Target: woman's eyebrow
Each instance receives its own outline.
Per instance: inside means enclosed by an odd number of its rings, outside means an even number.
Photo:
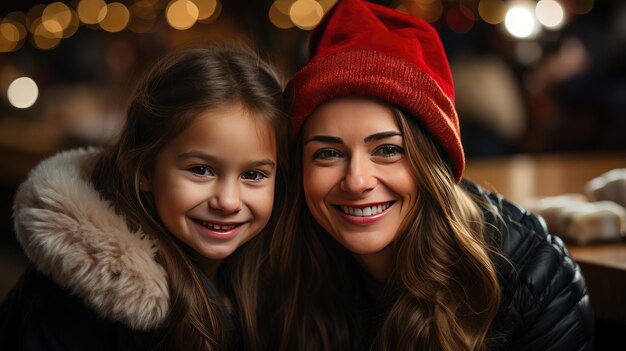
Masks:
[[[382,132],[373,134],[364,138],[364,142],[367,143],[372,141],[376,141],[390,137],[395,136],[402,136],[401,132],[395,131],[385,131],[387,132]]]
[[[303,143],[305,144],[314,141],[329,143],[338,144],[342,144],[343,142],[341,138],[331,136],[321,135],[317,135],[308,139]]]

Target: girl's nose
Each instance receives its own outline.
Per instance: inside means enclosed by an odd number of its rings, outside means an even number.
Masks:
[[[212,209],[228,213],[240,211],[241,205],[240,190],[237,182],[225,181],[217,184],[217,190],[209,200],[209,205]]]

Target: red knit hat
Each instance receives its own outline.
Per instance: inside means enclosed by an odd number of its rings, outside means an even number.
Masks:
[[[342,96],[370,96],[387,102],[408,113],[424,127],[449,156],[455,181],[460,181],[465,163],[457,115],[454,105],[454,89],[448,61],[436,30],[426,22],[390,8],[360,0],[339,0],[312,34],[310,45],[310,61],[289,81],[285,92],[288,108],[293,118],[292,134],[297,135],[305,119],[321,104]]]

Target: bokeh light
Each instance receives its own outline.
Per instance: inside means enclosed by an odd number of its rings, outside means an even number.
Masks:
[[[31,24],[31,28],[32,32],[30,38],[32,45],[41,50],[50,50],[56,48],[59,44],[62,38],[62,31],[49,31],[43,24],[41,19],[37,19]]]
[[[273,2],[272,7],[274,7],[280,12],[286,15],[289,15],[289,10],[294,1],[295,0],[277,0]]]
[[[37,100],[39,92],[37,85],[31,78],[27,77],[20,77],[9,84],[7,91],[7,97],[11,105],[17,108],[24,109],[32,106]]]
[[[572,13],[579,15],[585,14],[589,13],[592,9],[594,5],[594,0],[571,0],[567,2],[568,7]]]
[[[474,16],[471,10],[465,6],[460,4],[452,7],[448,10],[446,17],[446,22],[451,30],[457,33],[464,33],[469,32],[472,28],[474,24]]]
[[[10,52],[15,50],[20,46],[21,42],[24,37],[26,31],[21,23],[10,20],[4,19],[0,24],[0,52]]]
[[[295,27],[293,22],[287,13],[280,11],[278,5],[277,7],[277,2],[274,2],[270,8],[268,15],[271,23],[278,28],[285,29]]]
[[[318,2],[322,7],[325,14],[328,10],[329,10],[336,4],[338,0],[318,0]]]
[[[540,0],[536,5],[535,11],[538,21],[543,25],[548,28],[553,29],[559,29],[564,26],[565,18],[564,10],[560,3],[554,0]]]
[[[503,1],[499,0],[480,0],[478,7],[478,12],[480,17],[487,23],[495,25],[503,22],[505,17],[506,11],[506,6]]]
[[[212,6],[207,9],[209,10],[204,10],[199,8],[199,16],[204,18],[199,18],[197,22],[200,23],[204,24],[208,24],[213,22],[217,20],[220,16],[222,11],[222,5],[221,1],[218,0],[213,2],[215,3],[214,9]],[[209,16],[205,17],[209,11],[211,12]],[[206,1],[214,1],[212,0],[203,0]]]
[[[198,20],[205,20],[211,17],[215,12],[218,5],[218,1],[214,0],[190,0],[195,4],[198,9]]]
[[[192,1],[186,0],[173,0],[168,5],[166,9],[166,18],[168,23],[171,27],[179,30],[183,30],[191,28],[195,24],[199,17],[199,9]]]
[[[417,0],[403,3],[396,8],[398,11],[406,13],[424,20],[431,23],[436,21],[440,19],[443,13],[443,5],[441,0]]]
[[[158,14],[158,10],[156,5],[154,1],[148,0],[141,0],[133,3],[130,7],[130,11],[132,14],[134,16],[144,20],[152,20],[156,18]]]
[[[534,14],[534,4],[526,1],[522,1],[518,2],[515,2],[510,5],[505,16],[504,25],[508,32],[513,36],[521,39],[530,38],[538,33],[538,24]]]
[[[129,22],[130,17],[130,13],[127,7],[123,4],[118,2],[107,4],[106,9],[102,8],[106,13],[103,19],[99,24],[102,29],[108,32],[117,32],[121,31],[126,28]]]
[[[289,10],[289,15],[294,24],[298,27],[305,30],[310,30],[316,27],[322,19],[324,12],[322,7],[316,0],[296,0],[291,6]]]
[[[79,21],[78,15],[74,10],[70,10],[70,14],[71,16],[69,25],[64,29],[63,34],[63,38],[68,38],[74,35],[77,31],[80,25],[80,19]]]
[[[76,8],[78,16],[81,22],[88,24],[96,24],[103,20],[106,15],[107,9],[107,4],[102,0],[81,0],[78,4]]]
[[[62,33],[64,31],[69,27],[72,21],[72,12],[70,8],[65,4],[60,2],[54,2],[47,6],[44,10],[41,16],[43,26],[50,32],[56,32],[58,31]]]

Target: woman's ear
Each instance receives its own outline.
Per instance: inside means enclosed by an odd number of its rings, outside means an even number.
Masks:
[[[141,176],[139,183],[139,189],[144,192],[151,192],[152,190],[152,185],[150,180],[145,176]]]

